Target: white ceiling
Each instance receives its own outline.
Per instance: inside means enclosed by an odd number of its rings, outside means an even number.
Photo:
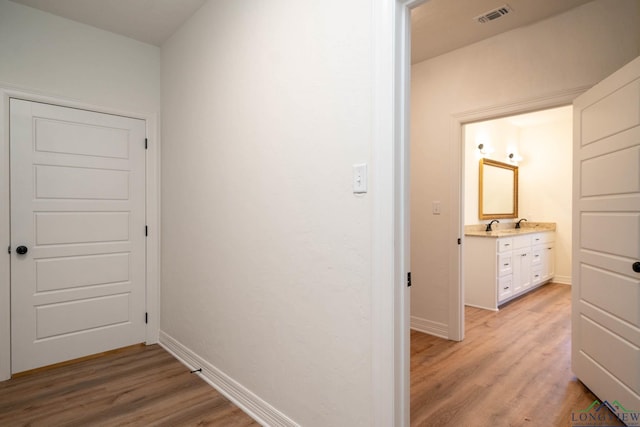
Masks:
[[[153,45],[159,46],[166,40],[198,9],[204,4],[206,0],[10,0],[25,5],[66,18],[129,37]]]
[[[412,64],[476,42],[500,33],[541,20],[588,2],[593,0],[427,0],[424,4],[412,10]],[[148,43],[159,46],[173,34],[206,0],[10,0],[18,3]],[[485,24],[479,24],[472,19],[478,15],[506,4],[512,8],[513,12],[503,17]]]
[[[412,63],[417,63],[510,30],[539,21],[586,3],[593,0],[430,0],[412,11]],[[506,4],[511,7],[512,12],[498,19],[483,24],[473,21],[475,17]]]

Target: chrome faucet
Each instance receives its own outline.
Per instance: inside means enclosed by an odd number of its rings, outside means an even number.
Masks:
[[[523,218],[518,221],[517,222],[515,226],[516,229],[520,229],[521,228],[521,224],[519,224],[523,221],[527,221],[527,219],[525,218]]]
[[[492,225],[495,221],[495,223],[499,223],[499,221],[497,220],[493,220],[489,223],[488,223],[485,231],[490,232],[492,231]]]

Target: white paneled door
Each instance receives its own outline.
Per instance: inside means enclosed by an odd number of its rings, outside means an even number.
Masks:
[[[572,355],[573,369],[579,379],[596,394],[602,402],[608,401],[623,421],[638,425],[632,418],[640,412],[640,57],[574,100],[574,228],[573,272]]]
[[[21,100],[12,99],[10,103],[11,231],[11,358],[12,374],[145,341],[145,122],[141,120]]]

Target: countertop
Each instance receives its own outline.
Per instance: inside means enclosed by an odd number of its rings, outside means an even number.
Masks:
[[[556,223],[546,222],[521,222],[521,228],[515,229],[515,223],[506,223],[502,224],[494,223],[492,227],[494,229],[490,232],[485,231],[488,222],[483,224],[465,225],[464,230],[465,236],[484,237],[497,238],[514,236],[556,230]]]

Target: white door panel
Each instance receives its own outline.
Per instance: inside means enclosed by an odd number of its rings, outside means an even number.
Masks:
[[[640,279],[628,277],[623,275],[613,274],[608,270],[584,263],[581,267],[581,299],[584,301],[609,313],[615,313],[617,317],[637,327],[640,327],[640,312],[637,305],[640,300]],[[601,284],[606,282],[609,292],[605,293],[600,292]]]
[[[73,199],[129,200],[129,171],[109,170],[104,170],[88,168],[53,166],[35,166],[35,185],[36,199]]]
[[[11,193],[11,256],[12,372],[18,372],[145,341],[145,163],[144,150],[145,122],[135,119],[12,99],[10,105]],[[29,248],[25,255],[16,254],[16,248],[21,245]]]
[[[130,319],[128,306],[130,302],[129,293],[125,293],[99,297],[79,299],[70,301],[41,304],[36,307],[36,339],[39,340],[71,333],[88,330],[95,328],[127,323]]]
[[[100,285],[129,281],[130,276],[130,253],[117,253],[115,254],[106,254],[85,256],[48,258],[36,260],[36,292],[44,292]]]
[[[640,163],[640,147],[635,146],[590,159],[584,161],[582,165],[582,196],[590,196],[635,193],[640,192],[640,174],[631,174],[628,172],[634,170],[634,166]],[[607,176],[607,179],[597,179],[603,176]]]
[[[633,263],[640,260],[640,57],[582,95],[574,103],[574,186],[573,215],[574,229],[573,260],[572,359],[574,373],[603,401],[618,402],[628,409],[640,412],[640,274],[632,270]]]
[[[640,123],[640,107],[638,104],[638,99],[640,95],[640,82],[633,81],[615,89],[615,91],[608,93],[596,102],[586,106],[581,111],[581,138],[580,145],[584,146],[600,139],[639,125]]]
[[[628,341],[623,339],[618,335],[603,327],[585,316],[581,316],[580,321],[580,327],[582,347],[582,351],[595,360],[599,361],[602,365],[607,367],[607,370],[621,382],[634,390],[640,389],[640,349]]]
[[[581,226],[580,231],[581,244],[583,249],[588,249],[631,258],[640,258],[640,212],[583,212],[580,219]]]
[[[129,155],[129,133],[127,129],[123,129],[90,125],[82,123],[76,123],[59,120],[36,118],[34,120],[35,131],[39,136],[36,141],[35,151],[76,155],[84,155],[96,157],[104,157],[128,159]]]
[[[129,225],[131,221],[129,212],[41,212],[34,215],[35,229],[35,242],[37,246],[79,243],[94,243],[128,241],[130,236]]]

